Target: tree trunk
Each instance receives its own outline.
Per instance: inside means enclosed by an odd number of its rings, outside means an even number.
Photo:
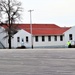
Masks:
[[[8,34],[9,38],[9,49],[11,49],[11,25],[10,20],[11,22],[10,15],[10,0],[8,0],[8,4],[9,10],[8,16],[9,24],[9,30]]]
[[[8,33],[9,37],[8,41],[9,43],[9,49],[11,49],[11,33],[10,32]]]

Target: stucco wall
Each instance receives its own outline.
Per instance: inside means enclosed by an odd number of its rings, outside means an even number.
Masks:
[[[6,30],[2,27],[0,27],[0,41],[6,48],[6,38],[4,38],[6,35],[7,34],[3,31]]]
[[[65,46],[67,46],[67,42],[70,41],[72,44],[75,40],[75,26],[71,28],[64,33],[65,37]],[[69,38],[69,34],[72,34],[72,38],[74,39],[70,40]]]
[[[42,36],[39,36],[38,38],[38,42],[35,41],[35,37],[34,36],[33,43],[34,47],[60,47],[64,46],[64,35],[63,37],[63,41],[60,41],[60,36],[57,36],[57,41],[54,40],[54,36],[51,36],[51,41],[48,41],[48,36],[45,36],[45,40],[46,41],[42,42]]]
[[[15,45],[12,46],[16,47],[21,46],[22,42],[22,39],[24,39],[24,44],[23,42],[24,46],[29,47],[31,47],[31,34],[23,30],[20,30],[16,35],[15,33],[13,40],[12,38],[13,42],[11,42]],[[17,42],[17,37],[20,37],[20,42]],[[28,36],[28,42],[26,42],[26,36]]]

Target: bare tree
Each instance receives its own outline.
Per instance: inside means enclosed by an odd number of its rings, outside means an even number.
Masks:
[[[9,49],[11,49],[11,39],[12,35],[16,32],[16,27],[17,23],[15,26],[15,23],[19,21],[21,16],[22,9],[21,4],[22,3],[15,0],[0,0],[0,24],[1,26],[5,25],[6,27],[5,31],[9,32],[8,33],[9,41]],[[15,32],[14,33],[14,31],[15,31]]]

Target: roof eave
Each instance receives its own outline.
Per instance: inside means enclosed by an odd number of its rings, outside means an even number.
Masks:
[[[63,35],[65,34],[33,34],[33,36],[56,36],[57,35],[58,36]]]

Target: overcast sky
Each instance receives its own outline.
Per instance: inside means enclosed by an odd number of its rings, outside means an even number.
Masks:
[[[20,0],[18,1],[22,2],[22,7],[24,8],[24,12],[21,14],[23,14],[22,17],[22,22],[25,23],[30,23],[30,16],[29,18],[30,15],[28,11],[29,10],[34,10],[32,13],[32,23],[44,23],[48,24],[46,23],[52,24],[50,23],[56,24],[60,26],[74,26],[75,24],[75,0]]]

